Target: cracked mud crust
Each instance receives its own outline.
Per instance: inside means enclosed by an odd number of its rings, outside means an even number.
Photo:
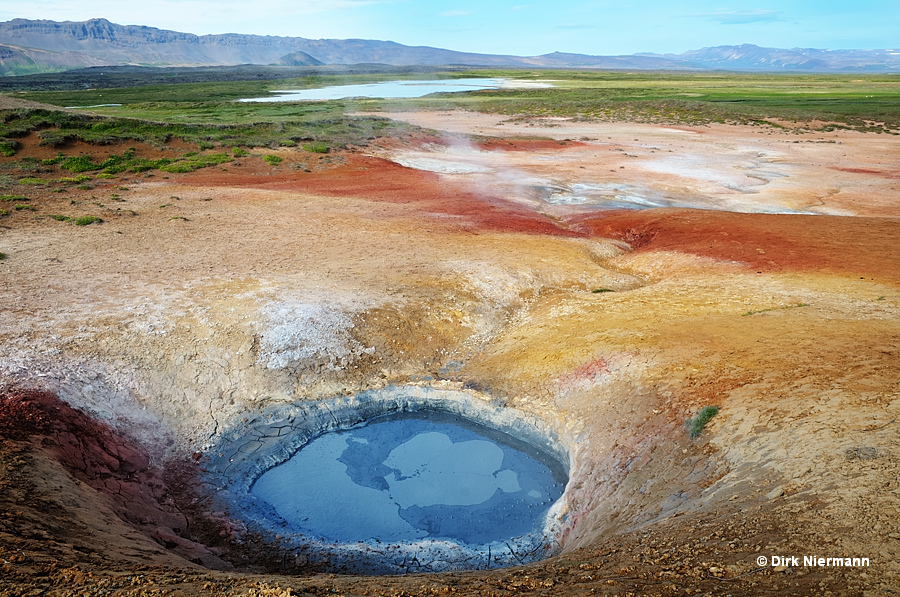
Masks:
[[[0,346],[0,595],[518,595],[889,595],[900,590],[899,422],[900,276],[897,182],[886,165],[899,155],[895,140],[842,132],[841,145],[807,143],[813,136],[713,127],[692,132],[692,153],[716,155],[709,167],[745,177],[744,149],[758,142],[788,147],[777,167],[791,171],[754,193],[722,192],[749,205],[789,199],[793,209],[807,209],[816,177],[841,191],[822,198],[820,215],[740,213],[683,208],[590,213],[478,184],[472,174],[444,174],[399,166],[391,160],[401,152],[434,152],[453,145],[439,134],[409,145],[386,140],[369,155],[351,151],[323,155],[281,148],[277,167],[252,156],[194,173],[95,179],[90,190],[55,182],[32,186],[6,181],[33,206],[0,217]],[[403,385],[478,394],[523,413],[565,437],[573,453],[559,556],[532,565],[498,570],[381,577],[330,574],[316,567],[315,555],[287,549],[217,507],[196,480],[225,431],[270,409]],[[519,179],[556,172],[553,184],[573,186],[584,168],[600,172],[613,161],[587,159],[592,140],[557,145],[508,138],[477,146],[518,167]],[[869,557],[869,567],[757,566],[758,556]],[[605,134],[624,149],[614,160],[649,166],[658,154],[637,156],[632,128],[611,125]],[[709,176],[698,182],[647,175],[645,187],[683,192],[724,187]],[[684,423],[710,404],[721,409],[693,440]],[[27,139],[18,155],[0,160],[9,169],[23,157],[53,157]],[[98,215],[104,222],[79,227],[48,215]],[[589,137],[576,122],[552,128],[561,139]],[[125,148],[77,146],[62,150],[105,155]],[[448,135],[482,130],[453,117]],[[659,144],[677,133],[642,127]],[[136,147],[138,154],[161,155],[156,148]],[[32,172],[49,180],[62,173]]]

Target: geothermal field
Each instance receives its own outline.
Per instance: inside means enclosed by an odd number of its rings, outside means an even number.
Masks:
[[[0,97],[9,130],[28,113],[0,166],[0,393],[0,595],[219,595],[280,597],[294,595],[893,595],[900,591],[900,141],[896,131],[789,118],[698,120],[508,111],[463,103],[350,102],[340,108],[349,131],[375,123],[382,130],[341,144],[302,137],[289,143],[203,142],[177,132],[159,140],[66,133],[53,114],[79,97]],[[148,118],[153,105],[64,112],[104,131],[100,115]]]

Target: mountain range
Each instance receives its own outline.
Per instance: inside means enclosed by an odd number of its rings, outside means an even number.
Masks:
[[[536,56],[521,56],[469,53],[425,46],[408,46],[389,41],[354,39],[316,39],[238,34],[198,35],[143,26],[119,25],[104,19],[92,19],[84,22],[15,19],[0,23],[0,76],[62,71],[93,66],[135,65],[152,66],[204,66],[248,64],[302,66],[322,65],[379,64],[398,66],[461,66],[651,70],[741,70],[839,72],[900,72],[900,50],[838,50],[765,48],[750,44],[705,48],[678,54],[642,54],[614,56],[598,56],[557,52]]]

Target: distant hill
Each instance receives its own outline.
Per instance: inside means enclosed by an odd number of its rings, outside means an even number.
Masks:
[[[847,71],[900,72],[900,53],[892,50],[857,50],[773,49],[749,45],[713,47],[679,54],[638,54],[626,56],[595,56],[557,52],[533,57],[469,53],[424,46],[407,46],[389,41],[354,39],[315,39],[237,34],[197,35],[142,26],[114,24],[104,19],[92,19],[84,22],[14,19],[0,24],[0,75],[16,75],[59,71],[94,66],[137,65],[150,66],[209,66],[246,64],[300,66],[316,65],[383,64],[397,66],[466,66],[651,70],[702,70],[706,69],[835,72]]]
[[[672,59],[696,64],[705,68],[733,70],[806,71],[843,71],[900,72],[900,50],[829,50],[800,48],[788,49],[763,48],[749,43],[736,46],[720,46],[691,51],[676,55],[661,55],[643,54],[641,55]]]

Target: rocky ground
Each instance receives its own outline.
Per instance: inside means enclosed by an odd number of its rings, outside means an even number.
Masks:
[[[272,167],[256,154],[189,174],[120,175],[79,185],[58,181],[69,174],[37,163],[25,174],[19,160],[56,155],[27,138],[19,155],[0,159],[5,193],[29,198],[0,204],[0,273],[0,381],[0,595],[431,595],[435,594],[660,595],[891,595],[900,592],[900,518],[898,514],[900,295],[897,142],[893,136],[854,133],[798,134],[789,129],[730,127],[687,129],[540,121],[498,124],[495,116],[440,113],[398,116],[441,131],[422,139],[380,141],[367,149],[315,154],[295,149],[265,150],[284,159]],[[327,574],[281,552],[208,503],[198,484],[209,450],[229,427],[267,407],[402,383],[458,389],[516,407],[555,429],[574,449],[560,554],[538,564],[502,570],[380,577]],[[669,202],[656,209],[599,211],[577,198],[583,184],[627,186],[619,195]],[[802,557],[869,558],[869,567],[803,566]],[[683,423],[709,404],[721,410],[695,439]],[[125,148],[70,146],[64,153],[103,156]],[[48,216],[98,216],[104,221],[80,227]],[[142,156],[174,155],[188,148],[135,147]],[[796,556],[801,562],[773,565],[772,556]]]

